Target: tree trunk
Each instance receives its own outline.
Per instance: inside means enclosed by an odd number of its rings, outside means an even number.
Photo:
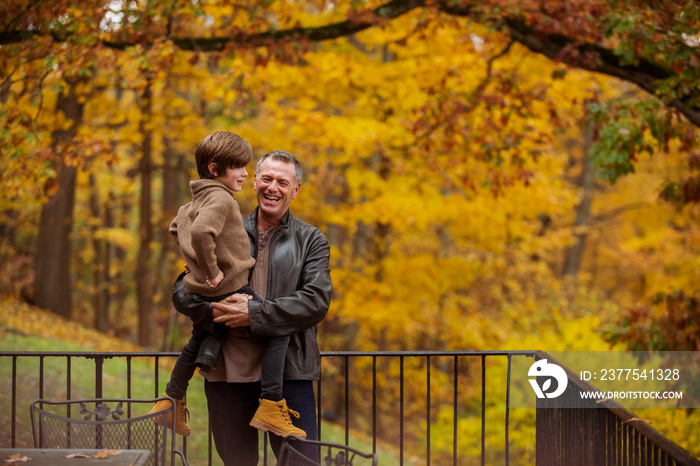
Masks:
[[[110,278],[111,284],[117,285],[109,291],[113,309],[113,327],[116,335],[133,335],[133,328],[125,327],[125,314],[132,311],[133,305],[128,299],[132,294],[135,278],[135,270],[126,268],[128,252],[124,247],[111,243],[111,264],[113,269]],[[114,196],[114,192],[110,192],[110,205],[114,207],[108,211],[108,220],[111,216],[111,224],[118,228],[129,230],[130,219],[135,206],[128,198]]]
[[[576,215],[574,228],[575,242],[566,252],[563,274],[575,277],[579,271],[583,254],[585,249],[585,245],[587,234],[587,228],[590,222],[591,214],[591,210],[595,181],[595,170],[591,162],[591,150],[593,143],[592,139],[594,123],[587,122],[584,132],[584,145],[582,165],[582,171],[579,184],[583,191],[583,196],[579,204],[576,209]]]
[[[10,210],[4,210],[0,216],[0,241],[10,245],[14,248],[16,239],[17,227],[16,223],[19,216],[19,211],[14,209]]]
[[[150,245],[153,237],[151,181],[152,173],[152,131],[147,128],[151,112],[151,88],[149,82],[143,94],[142,114],[140,124],[140,132],[143,136],[142,145],[142,157],[140,166],[141,184],[140,208],[139,249],[136,273],[137,304],[138,310],[138,344],[145,347],[151,346],[153,326],[152,297],[154,292],[152,285],[150,265],[151,259],[151,252]]]
[[[58,188],[42,208],[35,258],[35,283],[34,304],[68,318],[72,317],[71,298],[71,244],[70,240],[73,218],[75,188],[77,169],[64,163],[64,151],[68,150],[80,124],[82,123],[84,104],[80,102],[74,90],[78,82],[72,82],[68,94],[61,95],[56,103],[57,110],[65,115],[66,120],[72,122],[71,127],[55,130],[52,134],[52,144],[56,154],[55,168],[58,173],[57,180]]]
[[[104,269],[104,282],[100,288],[101,300],[101,304],[105,309],[108,316],[112,302],[113,292],[112,293],[113,285],[117,283],[112,275],[112,267],[113,259],[116,255],[116,247],[112,241],[104,241],[104,259],[103,263]],[[103,223],[104,227],[109,229],[115,227],[113,207],[114,206],[112,186],[109,189],[108,200],[104,207],[104,218]],[[110,329],[113,327],[110,323]]]
[[[175,153],[170,140],[166,137],[163,142],[164,156],[162,191],[162,218],[158,230],[158,234],[162,246],[158,269],[162,272],[161,276],[165,293],[165,302],[169,303],[175,278],[172,273],[174,269],[173,262],[180,260],[180,251],[168,230],[168,226],[177,213],[179,207],[186,198],[189,202],[189,197],[184,194],[188,185],[188,180],[183,176],[184,170],[183,155]]]
[[[171,300],[172,291],[177,272],[176,264],[180,258],[180,251],[168,230],[168,226],[177,213],[178,208],[182,204],[183,194],[188,182],[183,175],[183,155],[174,151],[170,138],[164,136],[163,141],[164,152],[163,157],[162,190],[162,214],[157,233],[161,246],[161,251],[158,260],[157,273],[158,283],[153,287],[159,290],[162,297],[160,301],[161,307],[170,309],[170,317],[167,322],[167,330],[164,336],[163,345],[163,351],[170,351],[172,347],[172,341],[173,329],[176,322],[177,312],[172,309]]]
[[[92,244],[94,252],[94,261],[92,269],[93,287],[94,328],[105,333],[110,329],[109,314],[109,296],[108,292],[109,286],[109,246],[107,241],[97,238],[97,232],[101,224],[104,226],[102,219],[99,195],[94,174],[90,174],[88,180],[90,192],[90,207],[91,215],[95,220],[91,227],[91,232]]]

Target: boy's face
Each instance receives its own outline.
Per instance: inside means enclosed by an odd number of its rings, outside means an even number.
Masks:
[[[227,168],[223,174],[218,171],[212,173],[216,174],[215,179],[221,182],[228,188],[234,192],[238,192],[242,190],[243,183],[248,174],[245,167],[238,168]]]

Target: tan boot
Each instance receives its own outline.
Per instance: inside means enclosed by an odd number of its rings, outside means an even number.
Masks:
[[[280,436],[285,437],[291,434],[302,438],[306,438],[306,432],[294,426],[291,421],[290,414],[298,418],[300,417],[299,413],[288,408],[284,399],[277,402],[267,399],[260,399],[258,408],[253,418],[250,423],[251,426],[264,431],[270,431]]]
[[[176,403],[175,409],[176,417],[176,425],[175,430],[177,434],[187,437],[191,432],[190,426],[186,423],[189,416],[189,412],[186,406],[184,399],[174,399]],[[164,425],[168,428],[172,428],[172,411],[167,416],[167,421],[164,419],[166,416],[153,417],[154,422],[160,425]],[[150,413],[155,413],[170,408],[171,404],[168,400],[162,400],[157,402],[151,410]],[[163,396],[168,396],[164,394]]]

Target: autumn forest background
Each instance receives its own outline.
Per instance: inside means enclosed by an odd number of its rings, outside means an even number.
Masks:
[[[332,245],[333,304],[319,331],[321,350],[698,350],[700,339],[700,53],[700,7],[693,1],[533,0],[200,1],[196,0],[9,0],[0,5],[0,291],[5,310],[24,302],[147,349],[177,351],[189,336],[190,323],[170,308],[170,289],[183,264],[167,228],[178,207],[190,199],[187,181],[196,177],[193,155],[197,142],[215,129],[237,132],[251,143],[257,157],[276,148],[293,152],[305,167],[301,192],[291,208],[296,216],[322,229]],[[693,409],[649,413],[656,427],[698,455],[698,417]],[[256,206],[251,182],[255,165],[238,199],[245,216]]]

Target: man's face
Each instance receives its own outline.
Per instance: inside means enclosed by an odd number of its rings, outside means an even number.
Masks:
[[[295,164],[270,158],[266,158],[263,162],[259,170],[254,179],[254,186],[260,214],[269,220],[279,221],[287,211],[292,200],[296,198],[300,188],[300,184],[295,184]]]

